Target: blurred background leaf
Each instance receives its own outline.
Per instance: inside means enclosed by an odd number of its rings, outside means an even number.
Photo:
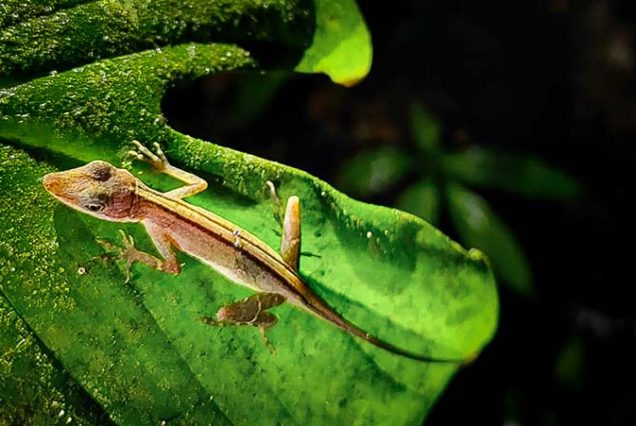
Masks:
[[[430,223],[435,225],[439,222],[440,208],[440,203],[438,191],[438,187],[429,179],[424,179],[412,185],[400,194],[395,204],[395,207],[421,217]]]
[[[388,190],[398,183],[409,171],[413,166],[412,158],[404,151],[392,146],[381,146],[377,148],[366,150],[343,162],[336,180],[336,185],[343,191],[357,197],[368,197]]]
[[[576,198],[580,193],[580,188],[577,180],[564,171],[548,165],[536,156],[519,154],[486,147],[472,147],[463,151],[455,153],[448,153],[444,156],[443,165],[448,176],[455,178],[464,183],[478,187],[499,189],[507,191],[519,196],[525,196],[531,198],[561,199]]]
[[[441,142],[440,126],[438,120],[427,111],[421,103],[412,103],[410,110],[410,116],[411,134],[415,142],[417,148],[423,153],[429,156],[435,156],[439,150]]]
[[[458,233],[466,244],[484,251],[488,256],[497,274],[517,292],[528,297],[533,293],[531,273],[529,264],[521,246],[512,232],[493,210],[484,198],[456,184],[450,184],[447,189],[450,216]]]
[[[557,356],[555,366],[555,375],[562,386],[573,389],[580,389],[584,386],[585,376],[584,370],[585,368],[585,345],[581,336],[573,335],[564,340],[563,346]]]

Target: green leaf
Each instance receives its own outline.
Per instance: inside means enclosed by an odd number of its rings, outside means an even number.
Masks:
[[[1,230],[0,257],[3,261],[1,289],[3,295],[43,343],[57,358],[67,372],[77,380],[94,401],[103,407],[114,422],[122,424],[154,424],[178,416],[186,416],[194,423],[210,422],[223,425],[228,421],[181,356],[173,348],[169,338],[141,301],[137,291],[125,287],[115,272],[90,259],[99,253],[95,249],[94,237],[82,221],[73,219],[69,212],[55,209],[39,188],[42,174],[53,169],[10,147],[3,146],[0,151],[1,193],[4,201],[0,209],[8,225]],[[10,358],[9,368],[16,368]]]
[[[567,388],[578,390],[582,388],[585,380],[585,366],[586,362],[585,343],[581,336],[573,335],[564,340],[563,346],[557,355],[554,370],[555,377],[559,384]]]
[[[577,197],[581,191],[577,180],[565,172],[548,165],[538,158],[528,155],[521,155],[499,151],[494,149],[476,147],[458,153],[448,154],[444,157],[444,166],[447,173],[467,184],[500,189],[531,198],[563,199]]]
[[[67,54],[46,38],[48,51],[35,45],[39,34],[60,35],[63,28],[53,25],[56,19],[67,19],[68,37],[73,38],[83,22],[87,44],[97,40],[92,32],[119,21],[101,20],[99,14],[117,10],[124,26],[135,16],[141,34],[160,19],[159,14],[147,22],[139,13],[148,2],[122,1],[91,2],[72,7],[74,1],[51,1],[53,12],[35,17],[39,30],[14,43],[25,46],[23,60],[16,56],[15,45],[1,44],[0,61],[4,74],[13,79],[24,69],[31,73],[84,65],[42,77],[0,91],[0,294],[10,316],[19,317],[39,344],[25,355],[32,357],[45,350],[58,373],[37,375],[44,388],[53,390],[57,379],[80,385],[76,393],[60,391],[72,408],[83,398],[91,399],[86,412],[75,414],[86,423],[99,423],[104,415],[117,424],[349,424],[420,423],[459,366],[416,362],[373,347],[308,314],[285,305],[275,310],[281,321],[268,335],[276,349],[275,356],[263,345],[256,330],[244,327],[212,328],[197,319],[251,293],[187,255],[181,255],[183,273],[173,277],[136,264],[129,286],[118,266],[104,262],[96,237],[115,240],[120,228],[132,234],[142,250],[154,250],[141,225],[108,223],[79,213],[53,200],[42,188],[41,177],[49,171],[67,169],[98,158],[119,165],[132,139],[160,143],[173,163],[207,179],[209,189],[190,202],[221,215],[278,248],[280,235],[265,181],[274,181],[282,198],[298,194],[303,205],[303,251],[311,254],[301,259],[301,275],[334,309],[365,329],[405,349],[437,357],[473,359],[493,335],[497,319],[497,296],[492,274],[478,251],[467,252],[423,221],[401,212],[354,201],[306,173],[181,134],[168,127],[159,108],[165,89],[176,82],[225,71],[258,69],[260,63],[237,45],[189,43],[153,49],[89,63],[79,39],[58,42],[78,49]],[[163,190],[176,183],[138,167],[133,170],[146,183]],[[142,39],[122,42],[106,56],[115,56],[147,46]],[[0,419],[14,418],[22,401],[0,404]],[[276,40],[288,37],[255,18],[253,25]],[[168,2],[155,2],[167,10],[165,22],[183,22]],[[23,396],[38,385],[29,382],[34,375],[26,375],[19,385]],[[21,374],[14,358],[2,358],[3,368]],[[97,13],[93,28],[79,18],[90,16]],[[291,9],[295,14],[297,3],[271,2]],[[10,3],[18,15],[32,13]],[[172,24],[166,24],[165,38],[172,37]],[[38,407],[37,414],[51,407]]]
[[[100,0],[49,0],[46,5],[36,0],[10,1],[0,6],[0,82],[11,75],[40,74],[54,70],[67,69],[97,60],[187,42],[242,42],[284,45],[290,54],[289,63],[297,63],[296,71],[308,73],[325,73],[335,82],[346,85],[354,84],[366,76],[370,69],[372,53],[370,35],[354,0],[268,0],[264,1],[242,0]]]
[[[463,242],[484,251],[492,263],[494,270],[513,291],[526,296],[531,296],[533,292],[531,273],[529,265],[521,246],[512,232],[482,197],[456,184],[452,184],[447,186],[450,216]]]
[[[0,404],[0,423],[5,424],[47,424],[72,422],[74,424],[110,424],[106,415],[88,396],[47,351],[33,334],[8,301],[0,294]],[[6,275],[13,266],[6,266],[7,259],[0,257],[0,269],[3,269],[2,276]]]
[[[430,155],[434,155],[438,154],[440,142],[440,126],[436,119],[420,104],[413,104],[410,109],[411,127],[412,135],[418,147],[425,153]]]
[[[432,180],[427,179],[417,182],[405,190],[398,198],[395,206],[400,209],[416,215],[426,220],[430,223],[435,225],[438,222],[440,209],[438,189]]]
[[[0,128],[1,136],[29,150],[31,156],[14,149],[5,150],[0,165],[2,204],[0,215],[11,225],[0,230],[0,241],[15,270],[3,277],[2,290],[39,337],[100,406],[118,423],[143,423],[178,416],[192,422],[204,417],[244,424],[269,418],[286,423],[351,423],[354,419],[369,422],[419,422],[453,373],[455,367],[414,362],[371,347],[304,313],[285,306],[277,310],[282,321],[269,335],[278,351],[273,357],[252,329],[209,329],[195,319],[215,312],[221,305],[250,294],[203,265],[184,256],[185,267],[181,277],[168,276],[137,266],[132,287],[124,287],[121,272],[92,258],[101,255],[95,237],[116,238],[117,225],[83,216],[53,201],[40,186],[44,160],[60,170],[98,158],[118,163],[131,138],[161,142],[173,162],[203,176],[211,183],[208,192],[191,200],[250,230],[275,248],[279,239],[265,180],[277,182],[282,197],[297,193],[303,201],[304,250],[316,255],[302,258],[301,273],[324,298],[350,320],[402,347],[436,356],[472,358],[492,336],[497,316],[497,300],[492,276],[478,253],[466,253],[429,225],[401,212],[355,202],[305,173],[182,135],[168,128],[160,118],[160,98],[169,80],[206,72],[204,68],[227,69],[231,65],[214,58],[235,58],[234,67],[253,64],[239,49],[226,46],[187,45],[120,58],[38,80],[5,92],[0,107],[5,118]],[[153,250],[139,225],[127,227],[145,249]],[[165,181],[144,173],[143,180],[156,185]],[[337,378],[324,385],[325,371]]]
[[[303,58],[296,67],[297,72],[316,73],[322,72],[329,75],[334,82],[347,86],[351,86],[357,83],[367,75],[371,66],[372,58],[371,39],[364,20],[357,7],[355,0],[316,0],[316,28],[312,44],[305,52]]]
[[[4,8],[15,16],[0,26],[0,77],[19,74],[31,74],[66,69],[102,59],[188,42],[244,42],[277,43],[297,52],[296,57],[310,45],[316,25],[313,2],[306,0],[269,0],[265,1],[241,0],[153,0],[85,0],[81,1],[49,0],[47,7],[41,8],[39,0],[10,1]]]
[[[393,146],[382,146],[377,148],[359,152],[354,157],[342,162],[336,180],[338,188],[354,196],[365,197],[386,191],[395,185],[409,172],[413,164],[411,159],[407,153]]]

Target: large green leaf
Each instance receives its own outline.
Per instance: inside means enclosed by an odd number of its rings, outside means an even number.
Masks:
[[[337,83],[351,85],[363,79],[370,70],[372,52],[368,30],[354,0],[153,0],[9,0],[0,5],[0,81],[19,74],[39,74],[53,70],[66,69],[92,61],[185,42],[245,42],[262,46],[283,45],[290,64],[297,63],[296,69],[301,72],[328,74]],[[278,51],[269,49],[270,54]]]
[[[86,0],[82,1],[48,0],[48,7],[38,8],[39,0],[10,0],[5,7],[9,18],[3,27],[0,20],[0,77],[20,73],[32,74],[65,69],[97,60],[185,42],[209,42],[213,41],[263,43],[274,43],[284,45],[287,51],[295,50],[298,56],[310,44],[315,24],[312,0],[220,0],[214,1],[192,0]]]
[[[67,55],[50,45],[51,63],[44,61],[45,53],[23,51],[24,62],[17,57],[16,45],[36,47],[40,31],[63,31],[43,24],[40,30],[0,52],[3,74],[12,79],[24,79],[19,70],[35,73],[87,64],[0,91],[0,218],[0,291],[3,312],[21,320],[31,348],[26,357],[44,353],[53,360],[52,374],[34,374],[3,353],[0,363],[10,374],[16,394],[27,394],[31,388],[56,391],[82,423],[98,423],[105,412],[113,422],[124,424],[155,424],[165,421],[178,424],[348,424],[352,423],[419,424],[459,365],[419,363],[372,347],[301,311],[286,306],[276,309],[281,323],[269,333],[277,353],[270,353],[254,330],[239,328],[210,328],[196,319],[214,313],[220,306],[250,293],[184,254],[182,275],[173,277],[136,265],[131,285],[125,285],[123,273],[111,263],[102,263],[95,236],[115,239],[119,227],[133,234],[142,249],[153,250],[141,227],[103,222],[70,210],[50,198],[41,187],[40,177],[48,171],[70,168],[98,158],[119,164],[132,139],[161,142],[171,161],[208,179],[209,189],[191,202],[212,210],[256,234],[274,248],[280,238],[265,181],[274,180],[282,197],[300,195],[303,207],[303,251],[311,253],[301,259],[301,276],[339,312],[356,324],[403,348],[433,356],[472,360],[492,336],[497,320],[497,299],[492,275],[479,251],[467,252],[429,225],[406,213],[356,202],[306,173],[180,134],[167,126],[159,108],[166,87],[177,81],[223,71],[256,69],[259,65],[247,51],[233,45],[187,43],[92,62],[82,51]],[[142,7],[132,0],[103,2],[51,1],[52,8],[30,11],[10,2],[16,16],[36,16],[27,21],[5,21],[11,33],[17,22],[50,21],[95,5],[106,11],[119,7],[128,18]],[[14,418],[25,401],[1,395],[0,418]],[[142,168],[134,169],[145,182],[162,189],[175,184]],[[140,42],[125,42],[128,51],[114,50],[103,56],[115,56],[147,46]],[[50,406],[36,406],[27,422],[51,414]],[[156,2],[166,8],[166,16],[175,17],[169,2]],[[288,39],[270,27],[273,41]],[[257,17],[252,21],[256,29],[264,25]],[[16,339],[2,329],[3,339]],[[84,406],[83,399],[90,399],[94,405]],[[50,421],[65,422],[63,416]]]

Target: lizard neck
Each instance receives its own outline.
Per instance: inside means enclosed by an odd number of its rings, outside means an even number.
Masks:
[[[150,188],[138,183],[138,184],[134,191],[134,197],[130,211],[130,217],[136,221],[141,221],[152,218],[157,214],[158,206],[152,194],[155,191]]]

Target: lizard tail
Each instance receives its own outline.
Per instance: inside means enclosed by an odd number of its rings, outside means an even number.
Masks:
[[[377,347],[400,356],[419,361],[432,363],[461,364],[465,363],[466,359],[461,359],[439,358],[426,355],[417,354],[407,350],[400,348],[377,337],[365,331],[359,327],[345,319],[319,299],[316,298],[307,304],[315,315],[332,323],[344,331],[349,333]]]

